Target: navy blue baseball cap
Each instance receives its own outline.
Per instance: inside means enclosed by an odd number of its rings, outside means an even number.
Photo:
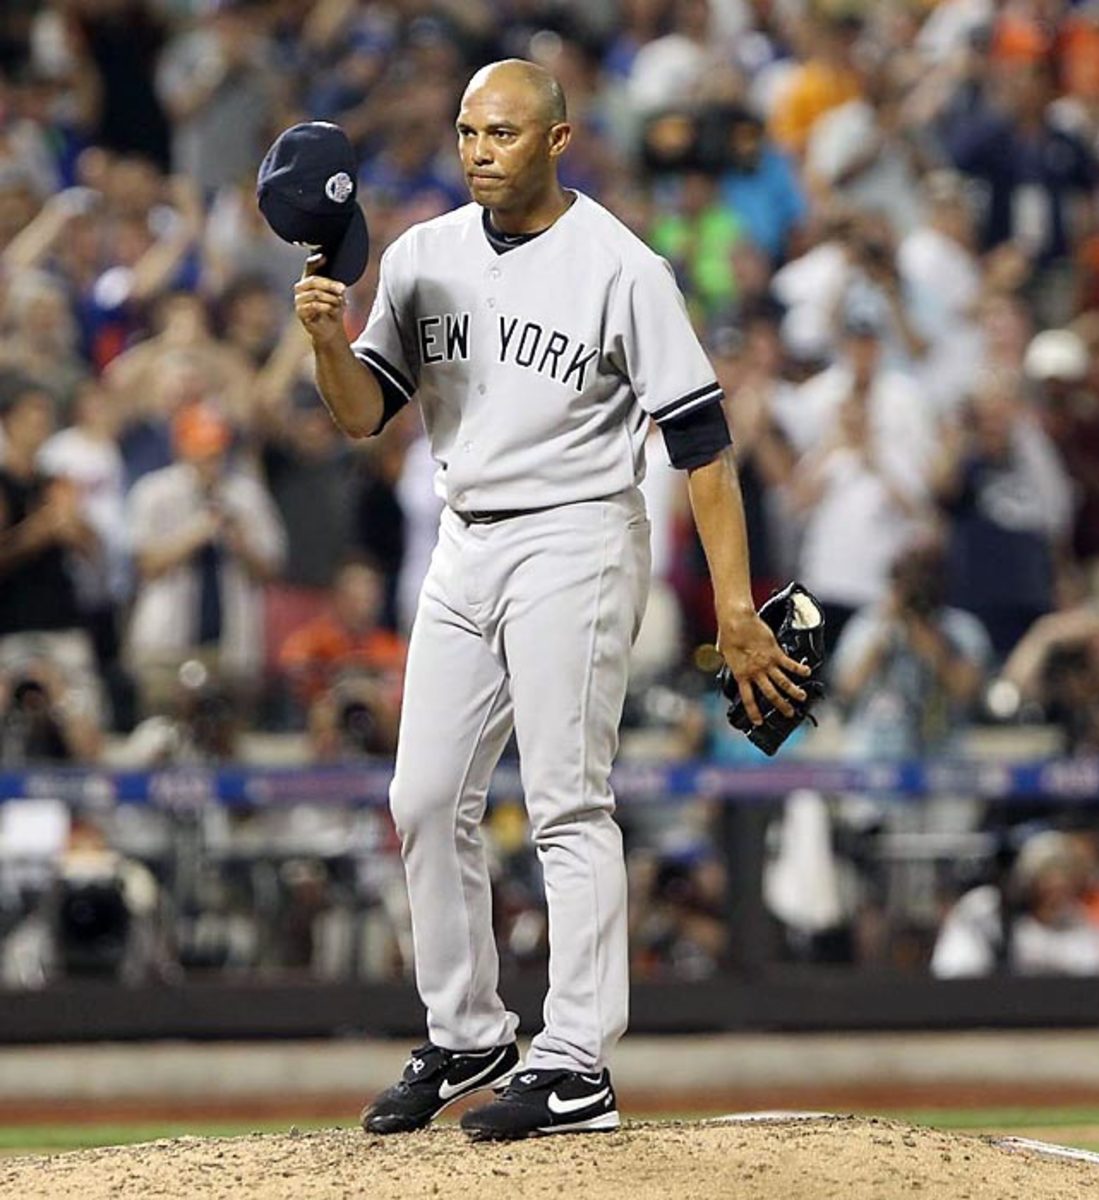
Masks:
[[[261,211],[273,231],[284,240],[323,253],[325,260],[319,273],[349,285],[361,276],[368,260],[369,238],[365,218],[357,202],[357,163],[351,143],[340,126],[327,122],[316,121],[295,125],[281,133],[265,155],[258,172],[257,193]]]

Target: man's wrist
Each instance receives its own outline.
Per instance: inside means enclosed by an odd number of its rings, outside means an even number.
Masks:
[[[756,617],[756,608],[749,597],[721,603],[717,609],[717,614],[719,626],[734,626]]]

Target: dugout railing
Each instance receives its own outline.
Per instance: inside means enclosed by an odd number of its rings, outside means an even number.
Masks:
[[[793,760],[749,766],[704,763],[620,764],[613,781],[622,807],[705,798],[721,801],[721,836],[728,865],[727,915],[731,937],[727,968],[701,981],[637,982],[633,988],[631,1026],[637,1032],[665,1033],[746,1030],[835,1030],[1090,1026],[1099,1022],[1099,978],[1021,977],[941,981],[920,974],[775,962],[774,925],[761,899],[766,828],[787,795],[804,787],[827,795],[858,794],[892,805],[914,804],[942,794],[968,797],[991,807],[1056,812],[1099,809],[1099,759],[1006,763],[980,760],[861,765]],[[320,1037],[356,1034],[414,1037],[422,1033],[422,1011],[411,984],[215,977],[129,987],[104,981],[63,981],[38,990],[0,990],[0,1041],[15,1043],[111,1039]],[[187,829],[197,813],[212,805],[253,810],[298,804],[377,807],[385,804],[390,768],[387,762],[292,768],[170,768],[146,773],[57,768],[0,773],[0,800],[47,799],[103,813],[118,805],[151,806]],[[544,982],[535,972],[504,980],[505,996],[528,1030],[538,1028]],[[518,771],[502,767],[494,784],[500,793],[518,793]]]

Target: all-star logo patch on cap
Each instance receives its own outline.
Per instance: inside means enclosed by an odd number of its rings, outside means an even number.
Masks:
[[[275,233],[284,240],[322,253],[325,259],[319,273],[350,286],[362,275],[368,259],[369,239],[365,218],[357,202],[357,164],[351,144],[340,126],[327,122],[316,121],[294,125],[279,135],[264,157],[258,173],[257,190],[260,210]]]

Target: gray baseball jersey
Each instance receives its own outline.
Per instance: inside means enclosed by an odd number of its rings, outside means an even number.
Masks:
[[[670,267],[600,204],[580,194],[549,230],[510,253],[498,254],[484,234],[481,205],[472,204],[408,230],[383,255],[379,290],[367,326],[352,348],[409,399],[416,391],[434,457],[439,464],[437,491],[457,511],[532,509],[610,495],[641,481],[647,418],[670,422],[721,397],[713,369],[695,335]]]
[[[417,983],[426,1007],[430,1041],[451,1050],[483,1049],[513,1040],[517,1021],[499,997],[489,877],[479,831],[493,768],[514,728],[531,831],[545,878],[550,959],[544,1030],[533,1039],[526,1066],[598,1071],[626,1025],[628,998],[626,875],[609,779],[626,688],[629,654],[646,604],[650,568],[649,529],[640,490],[647,421],[691,424],[691,413],[719,410],[720,391],[668,267],[607,211],[581,194],[547,231],[509,246],[486,226],[482,207],[473,204],[409,230],[383,256],[376,304],[354,351],[383,385],[387,417],[416,393],[438,467],[436,488],[447,503],[412,629],[391,806],[401,840],[410,900]]]

